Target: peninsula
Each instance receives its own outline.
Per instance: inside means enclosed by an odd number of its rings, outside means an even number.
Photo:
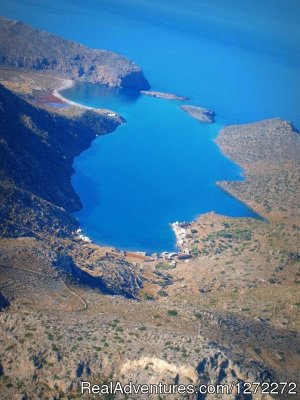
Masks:
[[[61,38],[55,35],[35,29],[27,25],[20,21],[16,21],[1,17],[0,22],[0,63],[9,66],[21,68],[32,71],[52,73],[53,76],[59,76],[65,78],[104,84],[111,86],[122,87],[129,87],[138,90],[146,90],[150,88],[149,84],[138,65],[124,57],[110,51],[102,50],[90,49],[80,44],[67,40]]]

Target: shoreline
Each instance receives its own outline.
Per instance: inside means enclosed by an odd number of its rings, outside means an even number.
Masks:
[[[53,95],[62,101],[72,106],[88,110],[97,110],[97,108],[93,107],[86,106],[76,102],[70,100],[63,96],[60,92],[66,89],[74,87],[76,83],[74,80],[65,79],[63,82],[62,86],[59,87],[53,90]]]
[[[70,100],[64,97],[60,92],[65,89],[73,87],[77,83],[74,81],[65,79],[62,85],[55,89],[54,89],[53,93],[56,97],[70,105],[76,107],[83,109],[96,111],[97,108],[83,105]],[[182,247],[184,241],[182,235],[185,230],[181,225],[183,225],[187,222],[181,221],[170,223],[171,230],[175,233],[175,245],[178,250],[182,249],[183,251],[185,253],[189,253],[188,249],[186,248],[183,250]],[[244,201],[235,196],[224,188],[222,185],[222,181],[216,181],[215,185],[228,196],[233,198],[243,204],[257,216],[256,218],[269,222],[266,218]],[[218,147],[225,157],[231,159],[223,151],[222,146],[218,143],[218,139],[224,127],[218,131],[218,135],[214,140]],[[94,244],[105,247],[105,245],[99,244],[93,241],[93,239],[85,235],[83,241],[89,241]],[[208,213],[204,213],[198,215],[187,224],[192,224],[196,222],[199,218]],[[255,216],[249,216],[245,217],[233,217],[236,218],[250,218],[255,219]],[[245,172],[244,168],[238,163],[237,163],[242,169],[244,173]],[[244,180],[248,180],[246,176],[244,176]],[[178,232],[176,228],[179,228],[180,232]],[[117,247],[111,246],[117,250]],[[165,252],[159,252],[160,255]],[[78,228],[81,229],[80,223]],[[213,209],[212,212],[216,212]],[[125,253],[128,250],[124,250]],[[222,215],[217,213],[216,213],[218,215]]]
[[[240,199],[232,194],[231,192],[222,185],[222,183],[231,182],[238,182],[240,181],[217,181],[216,184],[217,187],[228,196],[236,200],[242,204],[249,209],[252,213],[256,214],[256,216],[235,217],[231,217],[224,215],[223,216],[231,218],[249,218],[262,220],[265,222],[271,223],[270,222],[267,218],[262,215],[245,201]],[[203,213],[196,218],[197,220],[201,215],[205,215]],[[248,179],[244,178],[241,182],[245,181]],[[220,214],[215,213],[219,216]]]

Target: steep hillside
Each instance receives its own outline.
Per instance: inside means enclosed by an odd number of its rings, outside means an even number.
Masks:
[[[80,202],[71,185],[70,178],[73,171],[72,166],[73,158],[89,146],[91,142],[97,135],[111,132],[123,121],[121,117],[109,117],[107,113],[99,113],[89,110],[82,110],[80,114],[67,116],[39,108],[0,85],[0,127],[0,155],[1,159],[0,180],[2,189],[0,193],[1,199],[1,212],[2,220],[10,221],[10,224],[1,224],[1,235],[8,236],[15,236],[27,234],[31,231],[58,229],[60,219],[63,231],[69,225],[74,228],[68,213],[80,209]]]
[[[100,83],[112,86],[125,87],[130,87],[138,90],[145,89],[149,89],[150,85],[144,76],[140,67],[133,62],[122,56],[109,51],[90,49],[78,43],[66,40],[50,33],[40,31],[19,21],[10,20],[2,17],[0,20],[0,63],[11,66],[39,71],[49,71],[67,78]]]

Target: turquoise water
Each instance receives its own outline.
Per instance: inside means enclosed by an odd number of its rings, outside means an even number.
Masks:
[[[246,207],[220,191],[214,183],[219,180],[241,179],[241,169],[222,155],[213,140],[221,127],[228,124],[250,122],[278,116],[293,122],[296,127],[300,128],[300,6],[298,1],[256,0],[247,3],[236,0],[168,0],[162,1],[106,0],[85,2],[72,0],[16,1],[2,0],[0,8],[3,15],[21,19],[35,26],[81,42],[88,46],[113,50],[123,54],[140,64],[153,90],[168,91],[191,97],[191,104],[214,109],[217,116],[215,125],[200,124],[178,108],[179,103],[136,95],[131,92],[107,91],[96,85],[80,85],[65,92],[70,99],[92,106],[111,108],[121,113],[128,121],[113,133],[96,139],[90,148],[75,160],[73,184],[83,203],[83,210],[76,214],[86,233],[97,242],[127,249],[153,251],[172,250],[176,242],[168,224],[177,220],[190,220],[202,213],[213,210],[226,215],[239,216],[253,215]]]

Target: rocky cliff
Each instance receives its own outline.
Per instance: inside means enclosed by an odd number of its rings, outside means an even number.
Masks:
[[[80,113],[68,116],[42,109],[38,107],[0,85],[0,152],[1,162],[0,175],[1,219],[10,223],[1,224],[1,236],[18,236],[41,230],[56,230],[67,232],[74,229],[75,223],[68,213],[79,209],[81,204],[71,185],[72,163],[75,156],[88,147],[96,135],[111,132],[123,121],[121,117],[116,116],[112,118],[106,113],[101,114],[90,110],[84,110]]]
[[[0,63],[6,65],[38,71],[42,71],[53,72],[63,77],[121,87],[130,87],[138,90],[145,89],[149,89],[150,85],[144,76],[140,67],[133,62],[122,56],[110,51],[91,49],[75,42],[66,40],[52,34],[35,29],[21,22],[8,19],[2,17],[0,20]]]

